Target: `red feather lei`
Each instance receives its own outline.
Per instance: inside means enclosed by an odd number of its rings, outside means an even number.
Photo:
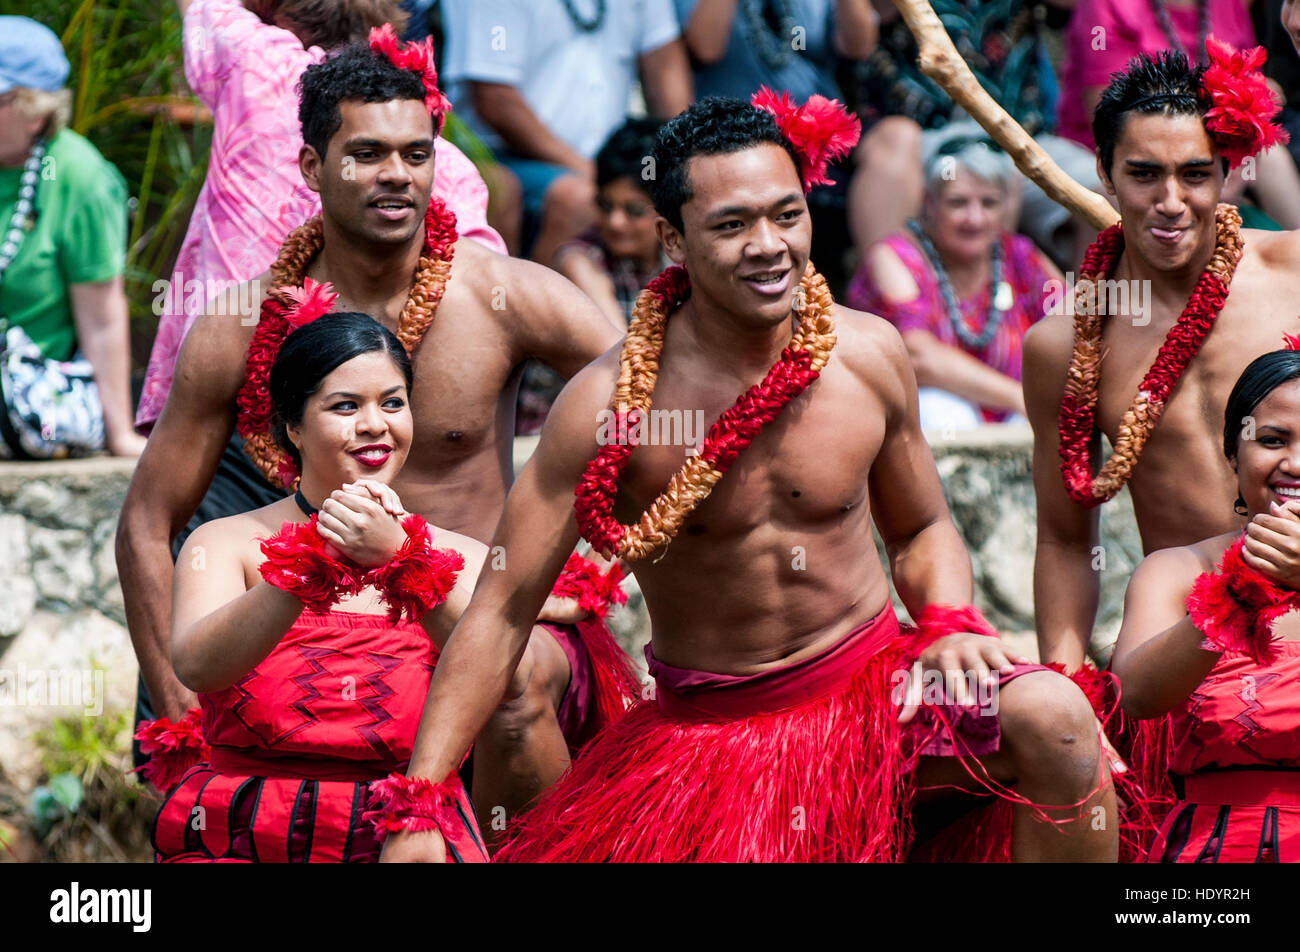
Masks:
[[[1252,568],[1243,559],[1244,536],[1228,547],[1220,561],[1216,572],[1207,572],[1198,576],[1185,602],[1191,621],[1206,637],[1205,649],[1244,654],[1262,665],[1277,661],[1278,653],[1272,625],[1278,618],[1300,607],[1300,592],[1284,587],[1274,579]]]
[[[293,231],[285,241],[270,273],[275,287],[261,303],[260,316],[247,351],[245,380],[237,395],[237,429],[249,455],[269,480],[277,480],[288,489],[299,475],[291,460],[278,448],[271,434],[270,372],[284,340],[295,328],[326,313],[334,298],[328,296],[329,283],[319,284],[304,276],[307,265],[319,251],[323,240],[319,215]],[[455,215],[435,196],[427,208],[421,264],[411,296],[403,310],[396,332],[409,354],[423,336],[442,297],[457,238]]]
[[[630,420],[650,410],[669,311],[679,306],[690,294],[689,279],[684,268],[671,267],[652,280],[640,294],[620,357],[620,378],[612,403],[617,418],[617,438],[607,443],[587,466],[575,492],[575,515],[582,535],[603,555],[617,554],[625,560],[636,560],[668,544],[688,514],[704,500],[740,454],[772,420],[820,374],[834,344],[833,302],[823,279],[809,265],[800,287],[799,328],[763,381],[750,388],[714,423],[697,455],[690,458],[635,526],[623,526],[613,516],[619,478],[629,459],[637,431],[630,428]]]
[[[1163,413],[1175,384],[1198,352],[1227,299],[1230,283],[1241,256],[1240,217],[1234,207],[1221,204],[1216,211],[1216,244],[1209,263],[1139,386],[1138,396],[1120,421],[1113,454],[1094,479],[1089,444],[1093,436],[1100,378],[1102,322],[1097,303],[1097,282],[1107,278],[1123,253],[1122,222],[1104,230],[1086,251],[1076,289],[1074,348],[1059,414],[1059,450],[1063,480],[1071,500],[1089,508],[1111,499],[1129,479],[1144,446]]]
[[[427,522],[420,515],[410,514],[401,522],[408,538],[388,562],[366,573],[362,582],[379,589],[388,608],[388,621],[395,624],[404,613],[409,620],[418,621],[433,608],[445,601],[456,583],[459,572],[464,568],[464,555],[453,549],[434,549],[432,543],[432,534]]]

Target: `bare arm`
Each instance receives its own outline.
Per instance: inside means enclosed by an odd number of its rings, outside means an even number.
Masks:
[[[1024,413],[1024,399],[1020,383],[991,367],[969,353],[942,342],[927,331],[911,330],[904,333],[903,337],[919,386],[940,388],[966,400],[993,409]]]
[[[173,570],[170,543],[193,515],[210,483],[234,426],[236,393],[243,378],[243,342],[248,335],[238,316],[206,315],[195,322],[180,352],[171,392],[128,487],[116,534],[116,556],[130,635],[156,713],[176,719],[195,703],[193,694],[179,682],[172,668],[169,651]]]
[[[1053,315],[1031,328],[1024,341],[1023,375],[1027,416],[1034,432],[1033,471],[1037,513],[1037,541],[1034,566],[1035,619],[1041,660],[1063,663],[1070,672],[1083,666],[1099,600],[1100,576],[1093,563],[1099,548],[1099,508],[1082,508],[1068,497],[1060,470],[1058,420],[1073,331],[1068,318]],[[1099,452],[1099,437],[1094,437],[1091,452]]]
[[[871,468],[870,483],[872,515],[889,555],[894,585],[914,618],[927,603],[969,604],[973,595],[970,559],[948,511],[933,456],[920,430],[915,381],[905,347],[896,331],[880,318],[870,318],[877,327],[876,337],[882,342],[881,355],[872,359],[872,368],[867,371],[886,406],[886,437]]]
[[[557,136],[539,119],[516,87],[498,83],[472,82],[470,86],[473,107],[480,117],[500,135],[510,149],[518,154],[564,166],[588,178],[594,178],[594,168],[590,160],[583,156]]]
[[[122,275],[106,281],[74,284],[68,287],[78,344],[91,365],[103,409],[107,448],[115,455],[134,456],[142,452],[145,440],[133,432],[130,387],[129,318]]]
[[[177,6],[181,17],[183,20],[193,0],[176,0]]]
[[[874,50],[877,42],[879,18],[872,7],[870,0],[836,0],[834,8],[834,44],[836,51],[848,59],[865,60]]]
[[[625,320],[623,310],[618,301],[611,278],[590,257],[578,249],[561,250],[556,261],[556,269],[587,295],[607,318],[622,325]]]
[[[683,26],[682,37],[693,60],[705,65],[716,63],[725,56],[737,7],[737,0],[699,0]]]
[[[655,49],[642,54],[639,58],[639,72],[648,110],[651,114],[665,119],[675,116],[690,105],[694,97],[693,82],[685,45],[680,37]]]
[[[1220,652],[1201,650],[1204,636],[1191,622],[1184,603],[1196,577],[1208,568],[1191,547],[1159,550],[1143,560],[1132,577],[1126,593],[1124,619],[1110,668],[1123,684],[1122,701],[1125,712],[1139,718],[1157,717],[1179,706],[1205,678],[1220,657]]]
[[[490,567],[481,577],[468,609],[456,626],[435,671],[408,770],[409,775],[441,780],[455,769],[499,703],[526,648],[533,622],[579,535],[573,515],[573,490],[587,461],[597,453],[595,416],[607,401],[613,382],[612,370],[607,366],[588,370],[562,392],[545,424],[539,446],[513,487],[492,544],[506,554],[503,568]],[[389,838],[384,857],[388,860],[422,857],[432,838],[425,834],[397,834]]]
[[[496,258],[496,267],[513,269],[500,282],[506,288],[506,307],[499,311],[505,332],[513,342],[517,363],[529,358],[541,359],[567,379],[619,342],[627,332],[624,320],[604,313],[592,300],[569,281],[549,268],[516,259]]]
[[[230,520],[220,520],[200,526],[187,540],[177,560],[173,584],[171,658],[177,677],[187,688],[203,693],[229,688],[266,658],[300,615],[304,606],[296,597],[263,581],[246,590],[245,569],[241,555],[242,541],[230,538]]]

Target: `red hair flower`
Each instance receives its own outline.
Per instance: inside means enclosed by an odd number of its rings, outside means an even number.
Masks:
[[[1283,337],[1284,345],[1284,349],[1294,351],[1300,350],[1300,336],[1288,334],[1284,334]]]
[[[369,35],[369,45],[372,50],[383,55],[398,68],[414,71],[420,75],[426,92],[425,105],[430,115],[435,118],[436,132],[440,135],[447,115],[452,105],[438,87],[432,42],[432,37],[426,37],[422,43],[402,43],[397,37],[391,24],[386,23],[379,27],[372,28]]]
[[[285,311],[284,318],[293,330],[305,325],[328,313],[338,297],[330,282],[317,282],[310,278],[304,278],[302,287],[284,286],[277,289],[279,293],[294,302],[294,306]]]
[[[782,133],[800,157],[800,170],[805,192],[815,185],[833,184],[825,174],[830,163],[848,153],[857,144],[860,134],[860,121],[847,112],[839,101],[814,94],[801,106],[796,106],[787,91],[777,94],[764,85],[751,98],[752,105],[773,115]]]
[[[1205,39],[1209,64],[1202,78],[1202,85],[1211,107],[1204,116],[1204,124],[1233,169],[1247,158],[1289,139],[1289,135],[1271,121],[1281,109],[1260,70],[1267,57],[1262,46],[1240,51],[1210,35]]]

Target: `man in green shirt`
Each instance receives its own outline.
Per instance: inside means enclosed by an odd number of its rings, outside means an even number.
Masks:
[[[126,237],[126,185],[120,173],[85,138],[66,128],[70,97],[63,85],[70,67],[56,36],[46,27],[26,17],[0,16],[0,230],[0,315],[12,326],[21,327],[49,360],[69,360],[79,349],[91,365],[102,405],[107,448],[116,455],[138,455],[145,442],[132,431],[129,380],[128,310],[123,285]],[[34,154],[39,155],[34,182],[24,197],[24,168]],[[43,143],[43,154],[34,152]]]

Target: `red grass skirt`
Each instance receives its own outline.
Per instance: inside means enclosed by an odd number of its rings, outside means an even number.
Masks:
[[[901,635],[890,606],[819,656],[746,678],[652,665],[658,682],[657,700],[639,703],[584,748],[563,778],[514,824],[496,860],[519,862],[774,862],[899,861],[906,857],[910,842],[911,773],[920,754],[931,752],[939,731],[952,731],[952,719],[922,718],[902,728],[890,689],[917,649],[914,639]],[[992,834],[977,849],[1005,856],[1010,814],[1008,807],[983,826]],[[996,727],[991,737],[985,736],[959,749],[979,754],[997,747]]]

